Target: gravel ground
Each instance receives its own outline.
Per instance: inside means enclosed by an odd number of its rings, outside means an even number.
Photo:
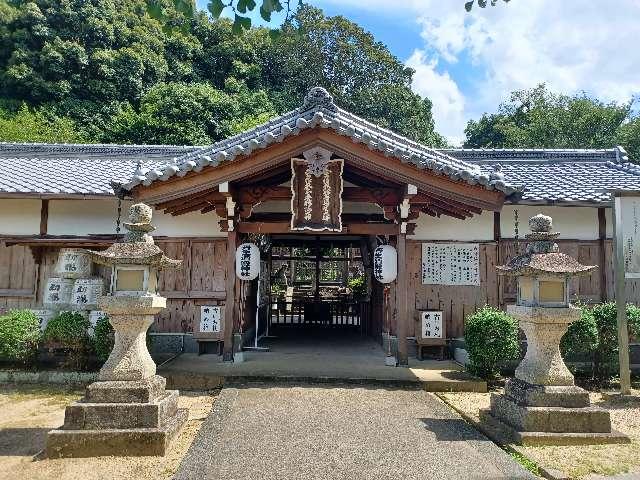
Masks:
[[[4,413],[0,417],[0,479],[23,480],[93,480],[122,479],[151,480],[172,478],[182,459],[211,409],[214,398],[210,392],[184,392],[179,399],[180,407],[189,408],[189,420],[167,456],[163,457],[105,457],[50,460],[42,457],[47,431],[61,425],[64,419],[64,407],[82,396],[81,391],[67,391],[47,386],[16,386],[0,385],[0,410]]]
[[[529,479],[534,478],[502,450],[470,426],[436,397],[423,391],[327,385],[280,385],[249,384],[223,388],[213,410],[179,468],[177,479],[222,479],[257,478],[266,480],[345,479],[496,479]]]
[[[542,466],[564,472],[572,478],[584,478],[592,474],[611,475],[630,472],[635,473],[640,480],[640,391],[635,389],[629,397],[620,397],[614,394],[590,393],[591,403],[610,410],[613,428],[627,434],[632,440],[631,444],[611,445],[575,446],[518,447],[526,456]],[[454,406],[477,420],[479,409],[489,407],[490,394],[470,393],[448,393],[442,395]]]

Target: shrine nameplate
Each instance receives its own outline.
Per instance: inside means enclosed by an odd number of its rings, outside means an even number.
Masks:
[[[292,158],[292,179],[291,184],[292,194],[291,207],[292,213],[291,230],[330,231],[342,232],[341,213],[342,215],[343,171],[344,161],[340,159],[331,159],[331,152],[319,147],[304,152],[304,159]]]
[[[224,314],[224,307],[220,306],[202,305],[200,308],[200,318],[193,333],[195,339],[221,339],[223,330]]]

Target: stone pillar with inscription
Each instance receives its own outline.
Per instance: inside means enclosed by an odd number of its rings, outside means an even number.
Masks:
[[[590,273],[597,267],[583,265],[573,258],[560,252],[555,240],[559,234],[552,231],[552,218],[538,214],[529,221],[531,232],[526,238],[530,241],[525,252],[514,258],[505,266],[497,267],[499,274],[514,276],[518,281],[517,304],[507,306],[507,312],[517,319],[527,338],[526,355],[515,371],[515,378],[506,381],[504,395],[492,394],[490,408],[481,412],[481,417],[486,423],[499,422],[511,432],[515,442],[525,445],[567,445],[613,443],[629,443],[629,438],[611,429],[610,411],[591,405],[588,392],[575,385],[573,376],[564,363],[559,348],[561,339],[571,323],[580,317],[580,309],[570,304],[569,286],[573,277]]]
[[[112,270],[110,294],[98,298],[98,307],[108,315],[115,332],[114,348],[98,375],[98,381],[88,386],[85,397],[66,408],[64,426],[48,433],[46,449],[48,457],[126,456],[164,455],[172,439],[178,434],[188,417],[188,411],[178,408],[178,390],[165,390],[166,380],[156,374],[156,366],[149,353],[146,344],[146,332],[154,320],[154,316],[166,307],[166,298],[157,295],[157,272],[162,269],[180,267],[181,261],[168,259],[155,244],[150,233],[154,228],[151,224],[152,209],[144,204],[135,204],[130,209],[130,222],[123,224],[128,231],[123,242],[114,244],[105,251],[88,251],[94,263],[110,266]]]

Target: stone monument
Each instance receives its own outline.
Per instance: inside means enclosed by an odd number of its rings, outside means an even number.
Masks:
[[[166,307],[166,299],[156,294],[158,270],[181,267],[181,261],[168,259],[154,242],[150,233],[154,228],[151,223],[152,211],[148,205],[137,204],[130,207],[130,222],[123,224],[128,231],[122,242],[113,244],[105,251],[88,251],[94,263],[110,266],[112,270],[110,294],[98,298],[98,307],[107,314],[115,332],[115,346],[99,373],[98,381],[87,387],[85,397],[66,408],[64,426],[48,433],[46,451],[49,457],[82,457],[107,455],[124,456],[164,455],[170,442],[180,431],[188,417],[187,409],[178,409],[178,391],[165,390],[166,380],[156,374],[156,367],[146,347],[146,331],[154,320],[154,315]]]
[[[505,266],[497,267],[499,274],[515,276],[518,282],[517,304],[507,306],[507,312],[517,319],[527,338],[526,355],[515,371],[515,378],[506,381],[504,395],[492,394],[490,409],[481,411],[481,418],[488,423],[501,422],[511,432],[515,442],[525,445],[562,445],[616,443],[629,443],[629,438],[620,433],[612,430],[609,411],[591,405],[588,392],[574,384],[574,378],[562,359],[559,347],[561,339],[571,323],[580,317],[580,309],[569,304],[569,288],[571,278],[588,274],[598,267],[583,265],[568,255],[561,253],[555,240],[559,234],[552,231],[552,218],[541,214],[531,218],[529,222],[531,233],[526,236],[529,241],[525,252],[514,258]]]

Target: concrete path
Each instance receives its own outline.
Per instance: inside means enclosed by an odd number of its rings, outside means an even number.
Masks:
[[[257,384],[226,386],[179,468],[176,479],[238,480],[243,479],[277,480],[336,479],[458,479],[535,479],[503,451],[467,424],[456,414],[434,396],[421,390],[393,390],[381,388],[326,385],[306,385],[292,386]]]

